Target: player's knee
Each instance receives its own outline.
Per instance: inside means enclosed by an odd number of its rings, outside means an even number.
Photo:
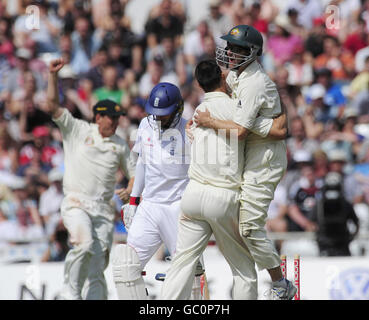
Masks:
[[[115,282],[127,282],[134,281],[142,277],[141,272],[142,274],[142,269],[140,261],[138,256],[135,250],[131,247],[127,245],[123,244],[118,244],[114,249],[112,253],[112,263],[113,277]]]
[[[117,291],[118,297],[121,300],[134,300],[141,299],[139,300],[147,299],[147,293],[145,287],[144,281],[142,275],[142,269],[141,265],[140,260],[135,250],[131,246],[121,244],[116,246],[113,250],[112,255],[112,263],[113,279],[115,283]]]
[[[80,239],[79,241],[75,241],[73,244],[75,249],[76,249],[83,252],[88,253],[93,253],[93,240],[91,239]]]

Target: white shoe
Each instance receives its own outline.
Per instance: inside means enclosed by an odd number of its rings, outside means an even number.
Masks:
[[[294,297],[297,291],[297,289],[292,283],[292,282],[286,279],[287,284],[286,288],[280,287],[273,287],[271,290],[271,299],[274,300],[292,300]]]

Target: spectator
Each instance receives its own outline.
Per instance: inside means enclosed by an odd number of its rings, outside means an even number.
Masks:
[[[183,51],[181,48],[175,48],[174,38],[168,37],[163,37],[161,43],[156,47],[152,49],[148,59],[151,60],[156,56],[161,57],[164,63],[164,75],[170,74],[174,72],[176,73],[180,84],[181,85],[185,84],[187,80],[187,73]],[[215,53],[215,49],[213,46],[212,48]]]
[[[199,57],[204,54],[204,41],[207,36],[212,36],[209,26],[206,20],[202,20],[197,25],[196,29],[186,35],[184,39],[184,49],[183,47],[186,62],[189,66],[194,67],[198,61]]]
[[[310,62],[306,58],[304,54],[305,50],[301,45],[300,47],[296,47],[290,61],[286,62],[285,66],[288,72],[288,78],[287,83],[290,85],[302,87],[304,86],[308,86],[312,84],[314,74],[313,73],[313,68]]]
[[[357,95],[364,91],[368,89],[369,77],[369,55],[365,58],[365,62],[364,69],[355,76],[352,80],[349,87],[349,96],[354,99],[355,99]]]
[[[39,211],[44,223],[45,227],[45,231],[48,236],[51,236],[54,231],[61,220],[60,208],[64,196],[62,186],[63,173],[60,168],[54,168],[48,172],[48,180],[50,184],[48,188],[44,192],[40,194],[39,205]]]
[[[287,140],[287,147],[290,151],[290,152],[294,153],[299,150],[304,150],[312,154],[319,149],[319,143],[315,140],[307,137],[304,122],[302,118],[297,116],[291,120],[290,125],[290,130],[291,136]]]
[[[328,158],[326,154],[323,150],[319,149],[313,153],[314,171],[316,177],[319,185],[321,184],[322,186],[323,182],[323,181],[329,170],[329,165]]]
[[[324,44],[324,39],[326,35],[325,21],[323,18],[319,17],[313,20],[313,27],[309,33],[307,35],[305,42],[305,47],[308,53],[312,54],[312,58],[316,58],[318,56],[323,53],[324,49],[323,42]]]
[[[13,192],[14,196],[16,209],[15,210],[16,220],[11,220],[8,226],[7,235],[8,241],[20,241],[22,242],[27,241],[42,240],[45,236],[41,219],[37,208],[37,204],[34,199],[30,199],[25,181],[24,181],[19,184],[14,186]]]
[[[345,169],[347,162],[347,154],[343,150],[337,149],[333,149],[328,153],[329,165],[329,172],[335,172],[341,174],[343,177],[343,190],[345,198],[348,202],[354,205],[360,203],[364,202],[364,194],[363,190],[359,187],[359,183],[355,177],[354,173],[345,173]]]
[[[103,71],[103,86],[93,91],[93,95],[92,104],[96,104],[99,100],[109,99],[116,102],[118,104],[125,106],[127,106],[128,101],[129,102],[127,93],[123,90],[118,87],[118,73],[115,67],[111,65],[107,65]]]
[[[348,51],[343,50],[339,41],[336,37],[326,35],[323,41],[323,51],[320,55],[315,58],[314,67],[315,69],[328,68],[332,73],[332,80],[338,81],[336,80],[346,81],[350,79],[354,74],[355,70],[355,60],[353,55]]]
[[[287,218],[288,220],[288,231],[316,231],[317,227],[316,223],[313,220],[313,210],[316,204],[316,195],[319,189],[316,183],[313,167],[310,165],[303,165],[300,170],[300,178],[294,183],[293,183],[289,192],[289,202]]]
[[[232,19],[228,16],[224,14],[222,14],[220,10],[220,6],[222,2],[221,0],[209,0],[209,15],[207,19],[208,25],[210,30],[212,30],[212,33],[217,46],[224,47],[224,41],[220,39],[220,36],[227,34],[232,27],[233,27],[233,23]]]
[[[345,106],[347,102],[347,98],[345,96],[342,91],[342,86],[334,82],[333,76],[331,70],[327,68],[324,68],[316,70],[316,77],[314,82],[318,83],[324,86],[326,92],[324,96],[324,103],[330,106],[331,110],[330,109],[331,114],[338,118],[342,115]]]
[[[49,242],[49,247],[41,259],[42,262],[57,262],[64,261],[67,254],[70,249],[68,242],[68,233],[61,221],[56,227],[54,232],[51,236]]]
[[[348,35],[343,43],[344,48],[349,51],[351,52],[351,54],[355,56],[355,55],[359,50],[364,48],[368,46],[368,38],[365,20],[359,18],[358,22],[357,27],[354,32]]]
[[[275,28],[274,33],[269,36],[268,41],[268,48],[271,52],[273,56],[276,65],[282,65],[291,59],[297,47],[302,46],[303,44],[302,38],[295,34],[291,33],[291,26],[288,20],[288,17],[284,15],[280,15],[276,17],[275,22]]]
[[[6,127],[0,127],[0,170],[2,173],[13,174],[15,173],[18,166],[18,152],[16,142],[12,139],[7,130]]]
[[[36,82],[36,90],[45,90],[45,83],[43,80],[42,75],[31,69],[30,62],[32,57],[32,53],[29,49],[23,48],[19,48],[16,52],[16,68],[12,69],[8,77],[7,86],[6,90],[7,90],[9,94],[13,94],[17,89],[24,89],[25,81],[25,76],[31,71],[32,75]]]
[[[29,141],[33,140],[32,131],[35,128],[40,125],[52,124],[50,116],[46,113],[30,98],[26,97],[23,101],[20,112],[19,124],[20,132],[20,139],[25,142],[29,142]]]
[[[160,8],[158,14],[153,18],[148,20],[145,27],[146,32],[147,36],[147,44],[149,49],[156,47],[161,41],[163,36],[168,36],[175,39],[176,48],[181,42],[181,38],[183,34],[184,30],[184,25],[182,20],[177,16],[172,13],[172,0],[162,0],[160,4]]]
[[[14,25],[14,31],[15,41],[17,44],[17,46],[23,46],[27,38],[29,37],[37,43],[37,54],[48,52],[57,52],[57,47],[55,41],[61,29],[61,20],[50,12],[49,11],[49,5],[48,1],[44,0],[35,0],[30,3],[38,7],[40,16],[39,25],[30,30],[30,28],[27,24],[27,18],[29,21],[29,16],[25,14],[16,18]]]
[[[178,77],[173,71],[168,74],[164,75],[164,62],[162,56],[155,56],[149,63],[146,71],[141,78],[139,84],[139,90],[141,97],[146,99],[149,95],[153,87],[160,82],[169,82],[178,86],[179,84]]]
[[[316,83],[311,86],[309,90],[308,100],[310,103],[305,112],[304,117],[305,126],[307,129],[307,135],[309,138],[316,139],[323,133],[326,124],[330,121],[334,121],[337,115],[334,109],[325,103],[324,99],[326,95],[326,90],[322,84]]]
[[[0,55],[4,55],[4,56],[11,65],[15,65],[14,52],[15,48],[12,41],[11,36],[11,20],[5,17],[0,17]]]
[[[295,9],[298,13],[298,20],[301,25],[306,29],[309,30],[312,28],[314,19],[322,16],[323,12],[323,9],[320,1],[318,0],[293,0],[288,3],[286,10],[287,9]]]
[[[91,33],[89,20],[85,17],[82,16],[77,18],[75,22],[75,30],[71,33],[72,47],[72,59],[71,63],[74,70],[77,74],[80,74],[88,71],[90,67],[90,60],[97,51],[101,45],[102,41],[102,36],[98,29]]]

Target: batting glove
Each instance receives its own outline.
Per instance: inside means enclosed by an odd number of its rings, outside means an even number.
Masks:
[[[130,199],[129,203],[125,204],[121,207],[121,215],[122,221],[127,231],[130,227],[134,216],[136,213],[137,207],[140,201],[140,198],[138,197],[130,197]]]

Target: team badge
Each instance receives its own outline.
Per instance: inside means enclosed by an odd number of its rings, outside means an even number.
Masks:
[[[238,28],[235,28],[231,30],[230,34],[233,35],[238,35],[240,32]]]
[[[115,111],[118,112],[120,111],[120,108],[117,104],[115,107]]]
[[[156,108],[159,104],[160,100],[157,96],[154,101],[154,105]]]

